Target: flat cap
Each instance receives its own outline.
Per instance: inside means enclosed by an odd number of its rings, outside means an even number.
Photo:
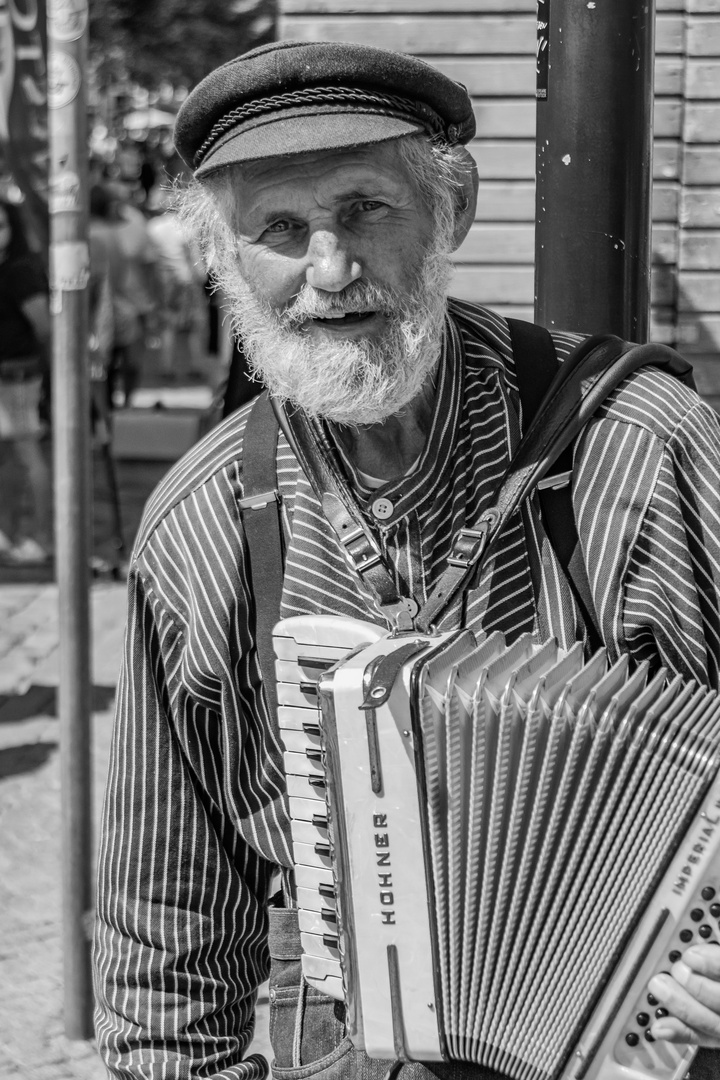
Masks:
[[[281,41],[247,52],[211,72],[189,95],[179,111],[175,129],[175,145],[182,158],[199,179],[231,163],[381,142],[422,131],[451,143],[465,143],[476,133],[472,104],[465,88],[425,62],[404,54],[354,43]]]

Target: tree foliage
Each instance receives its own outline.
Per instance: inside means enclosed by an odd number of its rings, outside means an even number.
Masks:
[[[129,81],[149,89],[157,88],[163,82],[191,87],[213,68],[239,54],[273,39],[275,26],[275,0],[90,0],[90,46],[91,62],[100,85]]]

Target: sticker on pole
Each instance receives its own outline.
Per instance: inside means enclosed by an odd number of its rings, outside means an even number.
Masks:
[[[64,292],[79,291],[85,289],[88,283],[90,261],[88,243],[81,241],[66,241],[51,244],[50,251],[50,281],[52,292]]]
[[[60,51],[52,51],[49,57],[47,83],[48,106],[53,109],[59,109],[71,103],[79,92],[82,80],[79,66],[75,59],[67,53]]]
[[[58,41],[67,42],[78,40],[84,32],[88,22],[88,0],[48,0],[48,28],[51,37]]]
[[[80,178],[76,173],[68,169],[59,169],[49,180],[49,212],[52,214],[64,212],[80,211],[81,207],[80,198]]]

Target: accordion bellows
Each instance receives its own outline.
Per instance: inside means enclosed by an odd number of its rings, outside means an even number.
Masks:
[[[475,1062],[519,1080],[683,1077],[693,1052],[649,1037],[656,1010],[646,984],[655,972],[666,969],[692,940],[720,940],[720,844],[720,701],[716,694],[660,671],[649,678],[646,664],[631,671],[626,657],[610,668],[602,651],[585,664],[580,644],[566,652],[526,635],[507,648],[499,633],[478,642],[470,631],[392,636],[370,624],[335,616],[286,619],[275,628],[280,727],[285,746],[305,978],[314,986],[346,1001],[350,1037],[372,1057]]]

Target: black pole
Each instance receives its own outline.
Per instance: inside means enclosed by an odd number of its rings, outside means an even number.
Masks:
[[[535,320],[548,328],[611,333],[639,342],[647,340],[650,291],[654,0],[538,0],[538,80],[536,174]]]
[[[51,3],[48,12],[48,106],[50,161],[50,262],[53,351],[52,371],[56,549],[60,638],[60,676],[58,694],[61,757],[64,1010],[66,1036],[71,1039],[89,1039],[92,1035],[92,991],[89,936],[93,903],[91,725],[90,586],[90,529],[89,370],[87,357],[89,254],[87,234],[87,148],[85,86],[88,8],[82,0],[74,5]]]

